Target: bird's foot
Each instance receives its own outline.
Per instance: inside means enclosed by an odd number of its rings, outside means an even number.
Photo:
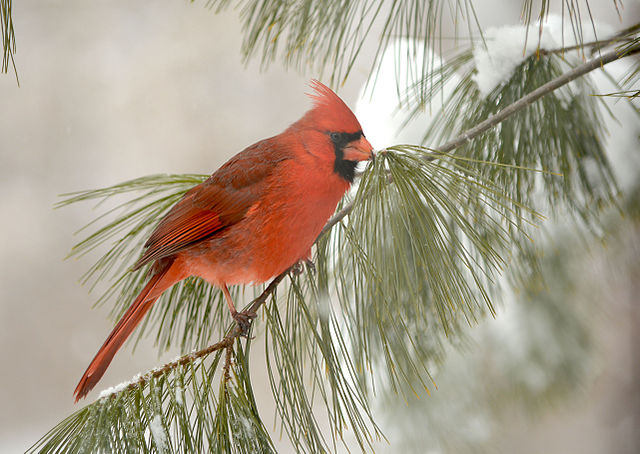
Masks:
[[[291,273],[296,276],[302,274],[304,270],[305,265],[307,269],[313,276],[316,270],[315,265],[311,259],[305,259],[300,261],[293,265],[291,269]]]
[[[258,315],[254,312],[248,311],[240,312],[233,312],[232,316],[236,323],[240,331],[240,336],[244,337],[248,337],[248,332],[254,318]]]
[[[310,259],[306,259],[305,262],[307,269],[312,275],[315,275],[316,273],[316,268],[314,262]]]

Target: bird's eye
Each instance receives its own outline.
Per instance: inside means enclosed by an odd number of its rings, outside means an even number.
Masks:
[[[332,141],[335,142],[339,142],[341,138],[341,134],[336,132],[332,132],[330,135]]]

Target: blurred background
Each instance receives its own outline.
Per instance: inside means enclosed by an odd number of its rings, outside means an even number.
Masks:
[[[13,5],[20,87],[12,74],[0,76],[0,214],[0,350],[4,366],[0,378],[0,452],[22,452],[73,410],[72,392],[79,377],[113,325],[107,318],[108,307],[90,310],[99,293],[90,293],[77,282],[92,260],[63,260],[76,239],[72,234],[96,216],[90,203],[53,210],[59,194],[105,186],[153,173],[209,173],[247,145],[281,131],[308,109],[307,80],[318,75],[284,70],[277,62],[263,72],[256,61],[244,66],[241,56],[242,28],[236,10],[216,14],[202,5],[181,1],[159,2],[20,0]],[[599,303],[588,308],[586,345],[576,347],[588,357],[572,392],[559,400],[548,394],[532,411],[513,405],[503,407],[500,418],[484,419],[479,411],[468,431],[478,434],[478,442],[496,452],[544,453],[632,453],[640,451],[640,360],[638,356],[640,316],[640,232],[631,226],[604,250],[591,255],[586,264],[581,257],[571,279],[583,279]],[[130,346],[117,355],[100,385],[111,386],[178,355],[174,350],[159,358],[150,338],[131,355]],[[448,382],[470,391],[477,385],[460,364],[470,364],[473,352],[452,353],[451,366],[438,380],[441,396],[436,405],[445,412],[460,404],[455,387],[447,390]],[[519,22],[520,2],[489,0],[475,2],[482,27]],[[622,22],[607,1],[591,5],[594,17],[618,30],[640,19],[640,2],[625,1]],[[373,48],[367,49],[339,94],[353,107],[370,69]],[[493,333],[493,349],[507,348],[509,330],[517,329],[518,315],[508,311],[482,325],[482,332]],[[381,426],[393,444],[380,449],[395,452],[403,444],[404,434],[389,421]],[[637,118],[631,114],[614,126],[637,138]],[[265,421],[271,421],[273,412],[266,402],[261,409]],[[558,246],[550,256],[572,254]],[[500,364],[493,364],[495,377],[501,377]],[[474,402],[465,402],[465,414],[469,414]],[[392,145],[371,140],[376,148]],[[548,340],[543,327],[539,341]],[[417,409],[412,420],[422,421]],[[430,422],[423,420],[427,433]]]

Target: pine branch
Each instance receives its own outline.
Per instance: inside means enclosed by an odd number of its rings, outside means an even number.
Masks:
[[[538,53],[542,56],[546,55],[555,54],[563,55],[567,52],[579,50],[589,49],[591,56],[603,48],[619,44],[621,45],[633,43],[634,37],[640,30],[640,23],[639,23],[622,30],[609,38],[601,40],[596,40],[586,43],[581,43],[576,45],[551,49],[539,49]]]
[[[567,11],[572,33],[577,43],[582,43],[583,33],[582,13],[580,0],[562,0],[563,37],[564,33],[565,7]],[[549,0],[540,2],[540,10],[537,18],[538,26],[538,39],[541,38],[545,24],[545,21],[548,17],[551,9]],[[528,26],[531,24],[533,17],[533,6],[534,0],[524,0],[521,13],[521,20]],[[589,4],[589,0],[585,0],[585,5],[590,24],[595,32],[595,22]],[[611,2],[619,17],[622,17],[620,11],[622,4],[619,0],[612,0]],[[526,40],[528,40],[528,27],[527,28],[527,35]]]
[[[17,69],[15,64],[14,55],[16,51],[16,45],[12,15],[12,0],[0,0],[0,32],[2,36],[3,54],[2,63],[0,67],[0,71],[4,73],[8,73],[9,63],[13,68],[17,84],[19,85],[19,81]]]
[[[388,45],[398,36],[412,37],[415,42],[424,41],[425,47],[416,44],[411,51],[414,56],[422,54],[428,46],[436,47],[436,41],[442,38],[442,27],[448,21],[456,30],[456,38],[461,26],[467,28],[470,34],[474,28],[480,29],[472,0],[457,0],[453,6],[448,0],[426,0],[383,1],[375,2],[360,0],[329,2],[319,2],[315,0],[282,1],[242,0],[234,5],[240,12],[245,32],[242,52],[246,60],[257,57],[264,68],[279,57],[287,67],[292,65],[302,70],[313,69],[317,75],[328,72],[328,77],[333,85],[343,84],[350,73],[368,38],[378,29],[376,52],[370,73],[374,73],[379,67],[380,57]],[[228,0],[208,0],[207,5],[219,11],[231,4]],[[421,75],[427,68],[416,68]]]
[[[459,0],[452,2],[441,0],[414,0],[369,2],[362,0],[334,2],[318,2],[314,0],[301,0],[296,2],[249,0],[243,0],[234,4],[244,22],[245,34],[242,51],[246,60],[257,56],[265,67],[278,57],[287,65],[293,65],[302,70],[311,69],[321,74],[328,70],[331,82],[335,85],[344,83],[359,56],[365,42],[376,28],[380,28],[375,56],[370,72],[374,79],[380,67],[381,57],[388,45],[398,37],[405,37],[410,43],[407,55],[412,60],[425,56],[430,48],[438,49],[437,41],[443,39],[442,30],[449,20],[455,31],[455,39],[464,39],[461,29],[465,28],[470,37],[476,29],[484,40],[472,0]],[[577,42],[582,42],[583,33],[581,19],[585,8],[592,27],[594,23],[588,2],[581,6],[581,0],[563,0],[562,5],[568,9],[572,32]],[[534,19],[534,0],[523,0],[522,19],[528,26]],[[419,80],[427,75],[429,64],[409,65],[411,78]],[[549,13],[549,0],[541,2],[538,18],[540,36]],[[207,5],[219,12],[233,3],[226,0],[208,0]],[[611,5],[619,12],[619,0],[612,0]]]
[[[242,330],[236,325],[232,331],[220,341],[201,350],[184,355],[173,361],[165,364],[161,367],[150,371],[123,386],[116,387],[116,392],[125,391],[131,391],[137,388],[142,388],[153,379],[161,377],[169,373],[178,368],[186,366],[195,361],[203,358],[212,353],[219,351],[223,349],[230,350],[235,340],[242,335]],[[230,357],[228,352],[225,358],[224,374],[226,380],[228,378]],[[111,393],[111,397],[115,397],[115,393]]]
[[[424,159],[431,160],[437,158],[439,154],[446,153],[452,151],[496,126],[511,116],[525,108],[544,96],[580,77],[607,64],[629,55],[640,52],[640,42],[624,53],[617,49],[611,50],[587,62],[576,67],[557,78],[543,85],[501,111],[451,140],[437,148],[438,152]]]
[[[638,89],[633,89],[631,90],[625,90],[619,91],[600,94],[596,95],[598,96],[607,97],[611,97],[624,98],[633,99],[640,98],[640,90]]]
[[[461,133],[454,138],[440,146],[433,149],[424,148],[424,161],[430,162],[443,156],[442,155],[453,151],[491,129],[544,96],[580,77],[607,64],[627,56],[640,52],[640,43],[636,43],[635,46],[623,53],[619,50],[615,49],[576,67],[559,77],[543,85],[496,114],[475,126]],[[342,207],[327,223],[323,229],[321,235],[326,233],[352,211],[356,202],[352,200]]]

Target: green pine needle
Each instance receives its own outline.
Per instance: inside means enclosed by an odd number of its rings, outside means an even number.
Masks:
[[[504,121],[497,127],[456,151],[457,156],[477,161],[492,162],[496,165],[471,165],[485,179],[497,183],[502,191],[521,204],[556,213],[566,209],[588,225],[595,225],[603,209],[617,202],[618,188],[603,146],[605,133],[602,116],[608,112],[597,97],[591,96],[594,92],[587,76],[557,90]],[[508,79],[483,98],[473,80],[475,69],[470,49],[452,59],[451,63],[438,69],[422,84],[441,88],[455,73],[462,74],[459,82],[446,99],[423,138],[423,143],[442,143],[503,109],[545,83],[566,71],[568,64],[557,55],[549,54],[540,57],[533,55],[524,60]],[[412,121],[432,100],[432,93],[426,92],[426,96],[415,103],[408,121]],[[545,169],[541,174],[530,172],[512,172],[509,167]],[[546,198],[547,206],[539,203]]]

